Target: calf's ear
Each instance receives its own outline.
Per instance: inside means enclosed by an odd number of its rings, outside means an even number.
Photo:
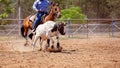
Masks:
[[[67,23],[63,21],[59,24],[61,24],[65,26],[67,25]]]
[[[64,22],[64,26],[68,25],[66,24],[68,23]]]
[[[51,31],[52,32],[57,31],[58,27],[57,28],[57,24],[55,24]]]
[[[57,3],[54,5],[59,6],[59,4]]]

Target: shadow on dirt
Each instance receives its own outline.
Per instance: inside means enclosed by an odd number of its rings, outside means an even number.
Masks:
[[[76,54],[77,52],[77,50],[63,50],[60,52],[58,53],[70,54]]]

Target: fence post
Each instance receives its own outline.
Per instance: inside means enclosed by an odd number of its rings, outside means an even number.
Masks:
[[[114,37],[114,19],[112,17],[112,37]]]
[[[70,18],[68,18],[68,24],[67,22],[68,26],[68,38],[70,38]]]
[[[87,40],[88,38],[88,34],[89,36],[88,31],[88,18],[86,18],[87,24]]]
[[[18,17],[19,29],[19,33],[18,31],[19,35],[18,33],[19,37],[21,33],[20,34],[21,22],[21,11],[20,0],[18,0]]]

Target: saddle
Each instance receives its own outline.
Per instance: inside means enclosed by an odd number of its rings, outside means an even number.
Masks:
[[[37,14],[33,14],[35,15],[31,15],[29,19],[30,22],[34,23],[35,19]],[[44,14],[41,18],[40,22],[43,23],[44,22],[44,18],[48,15]]]
[[[31,15],[29,19],[30,22],[31,20],[32,24],[35,20],[37,14],[33,14],[35,15]]]

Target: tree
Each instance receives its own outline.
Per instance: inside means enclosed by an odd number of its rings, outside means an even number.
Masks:
[[[74,19],[83,19],[79,22],[83,23],[86,22],[84,20],[86,19],[86,15],[83,14],[81,9],[78,7],[72,7],[68,9],[64,9],[61,11],[62,15],[61,19],[69,19],[67,18]]]
[[[82,13],[88,17],[86,18],[109,18],[113,17],[116,18],[120,18],[120,11],[119,13],[120,7],[120,0],[49,0],[51,3],[51,1],[57,3],[59,3],[61,10],[66,9],[66,10],[71,7],[79,7]],[[13,18],[17,18],[18,13],[18,9],[17,2],[19,0],[0,0],[0,18],[4,18],[9,16]],[[33,2],[36,0],[20,0],[21,2],[21,18],[24,18],[34,13],[34,12],[32,8]],[[15,10],[13,14],[9,14],[12,13],[15,8]]]
[[[1,5],[0,10],[0,18],[5,18],[9,16],[9,14],[13,12],[14,11],[14,7],[13,9],[11,5],[12,1],[8,0],[0,0],[0,7]]]
[[[69,19],[67,18],[76,19],[83,19],[87,17],[84,15],[79,7],[72,7],[68,9],[64,9],[60,12],[62,13],[62,17],[60,18],[65,19]]]
[[[32,14],[34,14],[34,9],[33,11],[32,6],[35,0],[28,0],[30,1],[26,0],[21,0],[21,15],[22,13],[21,17],[24,18]]]

